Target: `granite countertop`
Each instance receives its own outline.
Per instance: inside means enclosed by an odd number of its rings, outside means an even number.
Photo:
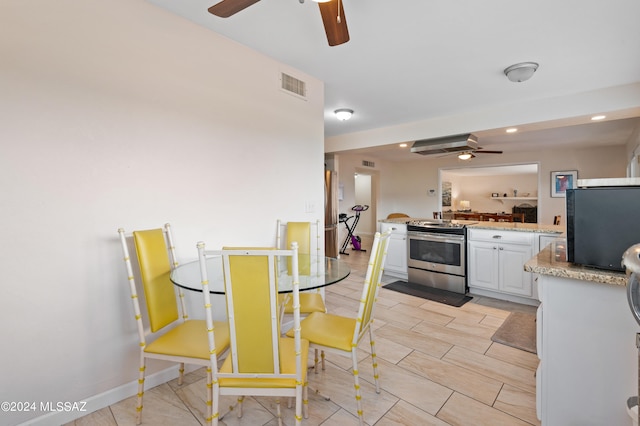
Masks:
[[[555,225],[531,223],[507,222],[483,221],[461,220],[453,220],[450,222],[466,224],[467,228],[479,229],[502,230],[540,233],[561,234],[565,232],[564,226],[560,225]],[[414,217],[408,218],[403,218],[383,219],[379,222],[388,223],[406,224],[410,221],[417,220],[433,220],[435,219],[413,218]]]
[[[561,234],[565,232],[565,227],[562,225],[555,225],[535,223],[505,222],[477,221],[458,221],[462,223],[469,222],[466,228],[477,229],[506,230],[511,231],[530,232],[539,233]]]
[[[559,240],[550,244],[531,259],[524,264],[524,271],[545,275],[564,278],[570,278],[584,281],[621,286],[626,286],[628,281],[627,275],[623,272],[618,272],[594,269],[573,264],[566,261],[566,240]]]

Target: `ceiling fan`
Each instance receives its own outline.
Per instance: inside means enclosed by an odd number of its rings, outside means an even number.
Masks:
[[[448,155],[454,153],[458,154],[458,158],[462,160],[468,160],[475,157],[475,154],[502,154],[504,151],[497,151],[483,150],[483,148],[478,146],[477,139],[473,134],[460,134],[455,135],[431,139],[416,140],[411,148],[411,152],[423,155],[443,154]]]
[[[312,0],[317,2],[319,7],[329,46],[335,46],[345,43],[350,40],[348,32],[346,20],[342,3],[342,0]],[[260,1],[261,0],[223,0],[208,8],[208,11],[215,16],[226,18],[231,16]],[[305,0],[299,0],[301,4]]]
[[[477,147],[476,149],[462,152],[458,154],[458,158],[462,160],[468,160],[472,158],[475,158],[477,156],[474,154],[501,154],[504,152],[500,150],[485,150],[484,151],[482,147]]]

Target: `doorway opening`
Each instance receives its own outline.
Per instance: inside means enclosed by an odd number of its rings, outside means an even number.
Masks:
[[[523,164],[443,169],[439,170],[440,206],[444,218],[448,219],[453,218],[454,212],[464,212],[493,213],[536,212],[535,221],[532,213],[528,222],[537,222],[537,212],[539,204],[539,163],[527,163]]]
[[[354,197],[356,205],[369,205],[368,210],[361,212],[357,228],[355,234],[361,236],[367,236],[372,242],[374,233],[377,231],[377,198],[379,177],[378,172],[359,168],[356,168],[354,175]],[[353,212],[350,210],[349,215],[351,216]]]

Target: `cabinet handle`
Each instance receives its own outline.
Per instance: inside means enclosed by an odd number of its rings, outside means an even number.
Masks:
[[[397,230],[397,228],[393,227],[390,229],[393,231]]]
[[[499,250],[503,250],[503,247],[500,247]]]
[[[497,239],[501,239],[503,237],[500,235],[495,235],[491,238]]]
[[[492,248],[495,250],[498,248],[495,246]]]

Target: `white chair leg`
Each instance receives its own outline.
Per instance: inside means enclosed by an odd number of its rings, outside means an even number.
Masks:
[[[281,412],[280,399],[278,399],[276,400],[277,410],[278,426],[282,426],[282,416]]]
[[[217,394],[218,390],[217,386],[214,392],[213,385],[213,377],[211,368],[207,368],[207,405],[206,424],[209,425],[217,426],[219,414],[218,409],[218,396]],[[213,397],[215,392],[215,398]]]
[[[376,393],[380,394],[379,378],[377,358],[376,354],[375,345],[375,339],[372,328],[369,328],[370,341],[372,361],[373,367],[373,372],[376,389]]]
[[[242,397],[238,397],[238,402],[237,406],[238,408],[237,413],[237,417],[240,418],[242,417],[243,413],[242,411],[243,405],[244,396],[240,396]]]
[[[178,385],[181,386],[182,386],[184,377],[185,365],[184,363],[180,363],[179,370]]]
[[[301,426],[302,416],[302,396],[303,392],[302,389],[302,385],[298,384],[296,387],[296,399],[295,418],[295,422],[296,426]]]
[[[309,415],[308,410],[308,402],[309,404],[308,397],[308,382],[305,382],[303,386],[303,415],[305,419],[308,419]]]
[[[137,403],[136,410],[136,424],[140,425],[142,421],[143,398],[144,392],[145,370],[146,368],[144,355],[141,351],[140,358],[139,376],[138,383]]]
[[[355,393],[357,412],[359,420],[360,425],[362,426],[364,425],[363,412],[360,389],[359,378],[356,349],[354,348],[352,351],[353,375],[354,379],[354,383]]]

